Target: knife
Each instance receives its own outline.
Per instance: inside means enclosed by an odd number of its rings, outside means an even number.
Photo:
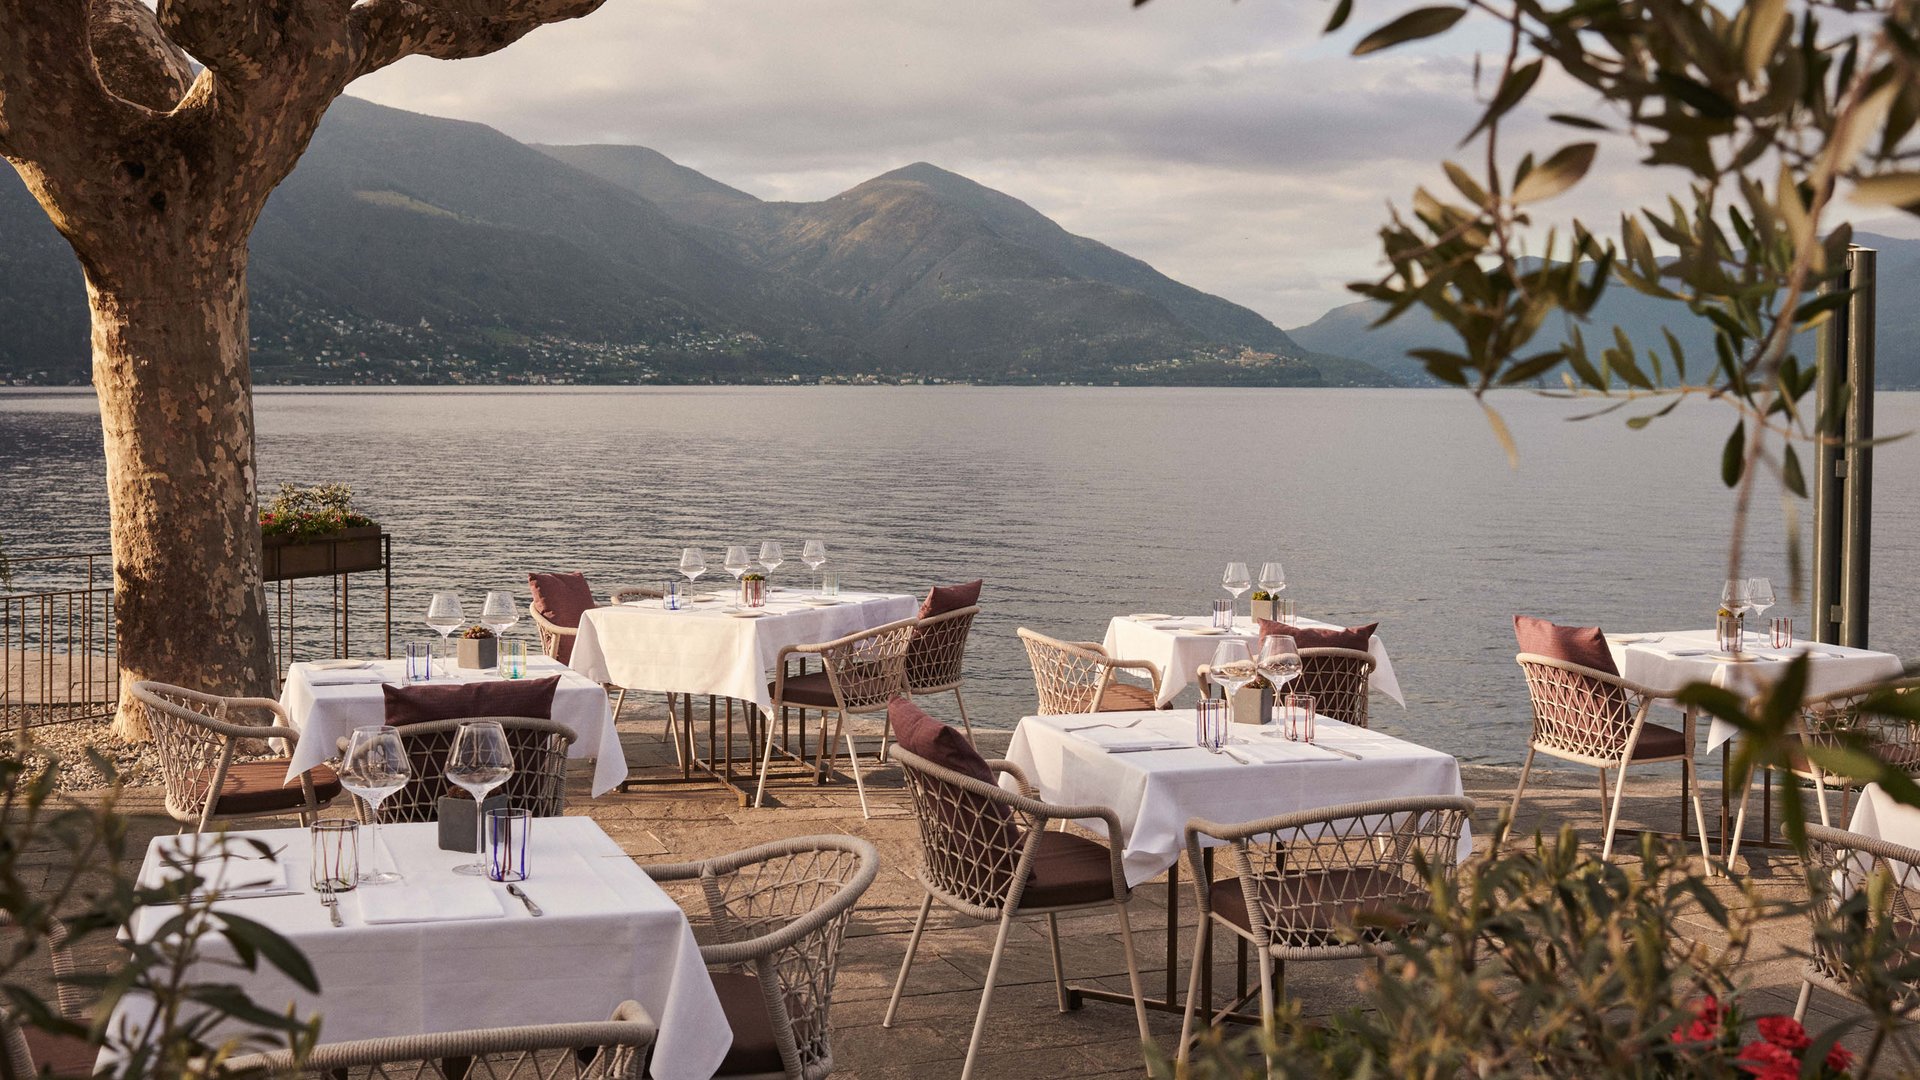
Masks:
[[[1360,754],[1324,743],[1313,743],[1319,748],[1331,751],[1353,760],[1360,761],[1365,759]]]
[[[531,915],[535,917],[543,916],[545,912],[515,883],[511,883],[506,886],[509,893],[522,901]]]

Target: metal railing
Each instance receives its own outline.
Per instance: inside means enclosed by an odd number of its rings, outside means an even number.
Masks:
[[[15,582],[35,581],[37,591],[0,593],[0,730],[20,730],[42,724],[109,717],[117,706],[120,670],[115,656],[111,556],[100,552],[80,555],[23,556],[10,558]]]

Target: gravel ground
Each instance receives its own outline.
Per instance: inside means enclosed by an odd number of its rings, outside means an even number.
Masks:
[[[152,742],[128,743],[112,733],[109,719],[47,723],[29,729],[29,743],[33,751],[58,757],[64,765],[55,785],[61,791],[93,790],[107,786],[107,778],[86,753],[90,748],[103,756],[126,786],[156,786],[163,783],[156,744]],[[274,756],[263,741],[254,741],[250,745],[264,749],[259,753],[238,753],[234,760],[241,761]]]

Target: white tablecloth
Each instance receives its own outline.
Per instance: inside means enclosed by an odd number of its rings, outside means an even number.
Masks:
[[[712,1076],[731,1044],[731,1032],[683,911],[588,817],[539,818],[532,823],[526,890],[546,913],[536,919],[498,883],[454,874],[450,868],[474,856],[439,850],[434,823],[383,826],[381,836],[411,887],[430,886],[491,894],[504,914],[481,920],[364,924],[359,895],[391,886],[369,886],[341,895],[339,909],[346,925],[334,928],[315,894],[306,891],[310,850],[305,829],[232,833],[286,848],[281,858],[297,894],[234,900],[220,905],[278,930],[302,950],[319,978],[320,996],[310,995],[276,973],[220,969],[205,976],[241,983],[259,1006],[323,1016],[322,1040],[334,1041],[512,1025],[604,1021],[623,1000],[637,1000],[659,1025],[650,1074],[658,1080],[696,1080]],[[126,930],[137,938],[150,933],[174,912],[156,908],[139,910]],[[149,883],[161,880],[159,845],[178,841],[161,836],[150,849],[141,875]],[[223,939],[208,937],[200,945],[209,957],[231,956]],[[116,1016],[114,1023],[140,1023],[141,1007],[129,1003]]]
[[[1861,791],[1848,826],[1848,831],[1908,847],[1920,848],[1920,809],[1898,803],[1876,784],[1869,784]]]
[[[770,596],[765,617],[739,618],[726,613],[724,602],[703,603],[678,611],[666,611],[658,599],[590,609],[582,618],[571,656],[571,666],[591,679],[617,686],[663,692],[719,695],[771,708],[767,674],[782,647],[826,642],[914,615],[919,606],[916,598],[899,594],[841,593],[842,604],[826,607],[805,606],[799,598],[815,594],[783,591]]]
[[[1144,883],[1174,864],[1184,849],[1184,829],[1189,818],[1200,817],[1223,823],[1249,821],[1289,812],[1402,796],[1463,794],[1458,764],[1452,756],[1384,734],[1323,718],[1317,721],[1316,742],[1361,754],[1361,761],[1330,755],[1308,759],[1247,764],[1194,746],[1194,712],[1174,711],[1026,717],[1017,727],[1006,757],[1021,767],[1046,802],[1102,805],[1113,808],[1124,832],[1124,866],[1130,885]],[[1162,735],[1188,744],[1175,749],[1111,753],[1063,729],[1094,723],[1128,724],[1139,721],[1128,733]],[[1261,743],[1270,741],[1251,725],[1235,725],[1239,736]],[[1471,853],[1471,837],[1463,832],[1460,853],[1463,859]],[[1077,823],[1099,832],[1104,828],[1097,820]]]
[[[1168,620],[1139,620],[1122,616],[1111,619],[1103,644],[1109,654],[1119,659],[1152,661],[1161,671],[1162,681],[1158,704],[1165,706],[1196,679],[1198,667],[1209,664],[1217,646],[1223,640],[1237,639],[1251,642],[1258,639],[1251,618],[1237,617],[1234,631],[1227,634],[1198,634],[1159,627],[1173,621],[1195,627],[1211,627],[1211,616],[1176,617]],[[1377,634],[1370,640],[1368,650],[1376,664],[1369,685],[1404,707],[1405,702],[1384,643]],[[1331,624],[1301,618],[1296,625],[1305,628],[1338,629]]]
[[[377,660],[370,669],[316,669],[300,662],[290,666],[280,699],[301,735],[289,770],[289,778],[337,755],[337,741],[357,727],[384,723],[385,709],[381,683],[402,684],[405,660]],[[628,770],[603,686],[545,657],[529,657],[528,672],[530,679],[562,675],[554,696],[551,718],[570,727],[577,736],[568,753],[571,759],[595,758],[592,794],[597,797],[627,779]],[[415,685],[445,685],[473,681],[502,682],[496,675],[456,670],[453,676],[436,676],[433,682]]]
[[[1689,684],[1703,681],[1745,696],[1759,692],[1778,678],[1794,655],[1806,650],[1813,656],[1808,675],[1808,696],[1818,696],[1900,676],[1904,672],[1901,658],[1891,654],[1818,643],[1798,643],[1786,652],[1764,647],[1762,638],[1750,632],[1747,637],[1747,653],[1761,658],[1747,662],[1725,662],[1706,655],[1717,648],[1713,630],[1656,632],[1645,634],[1608,635],[1608,647],[1623,678],[1657,691],[1672,693]],[[1733,725],[1715,717],[1709,726],[1707,750],[1716,750],[1739,730]]]

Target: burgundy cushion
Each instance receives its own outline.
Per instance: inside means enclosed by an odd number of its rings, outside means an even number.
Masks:
[[[298,811],[305,807],[304,791],[298,777],[287,779],[290,758],[274,758],[261,760],[230,763],[214,810],[218,814],[261,814]],[[322,805],[341,794],[342,787],[334,771],[326,765],[316,765],[310,771],[317,802]]]
[[[732,1043],[715,1076],[733,1076],[783,1073],[785,1069],[760,981],[755,974],[727,972],[709,972],[732,1033]]]
[[[1046,831],[1041,834],[1041,842],[1020,905],[1023,910],[1096,903],[1113,899],[1113,872],[1110,851],[1104,844],[1072,833]]]
[[[1294,637],[1297,648],[1339,648],[1366,652],[1379,623],[1347,628],[1316,628],[1294,627],[1284,623],[1258,619],[1256,625],[1259,636],[1285,635]]]
[[[1689,755],[1683,731],[1649,723],[1644,726],[1639,740],[1635,746],[1633,760],[1685,757]]]
[[[932,717],[906,697],[895,697],[889,704],[888,718],[896,739],[903,748],[933,764],[990,784],[998,780],[977,750],[960,731]],[[1004,819],[1006,811],[997,804],[987,804]]]
[[[1096,712],[1149,711],[1159,709],[1151,688],[1115,681],[1109,684],[1096,705]]]
[[[1515,615],[1514,624],[1519,650],[1588,667],[1616,677],[1619,673],[1600,628],[1563,626],[1535,617]]]
[[[577,628],[585,611],[598,607],[584,574],[578,573],[545,573],[529,572],[528,579],[531,595],[531,607],[543,618],[554,625],[567,628]],[[564,663],[569,662],[574,639],[569,636],[559,636],[553,644],[553,657]]]
[[[950,798],[935,799],[935,812],[953,817],[945,822],[950,833],[964,838],[957,846],[969,849],[953,853],[971,864],[988,864],[990,887],[997,893],[1010,885],[1019,850],[1021,830],[1005,807],[971,791],[950,791]],[[963,733],[928,715],[905,697],[897,697],[889,703],[888,719],[900,747],[934,764],[988,784],[997,783],[997,777]],[[927,777],[928,785],[945,786]]]
[[[480,681],[448,685],[382,686],[385,703],[385,723],[397,726],[437,720],[500,716],[551,718],[553,700],[561,675],[529,680]]]
[[[834,694],[828,673],[821,671],[786,678],[779,703],[783,705],[803,706],[826,710],[838,709],[838,700]],[[773,693],[776,683],[769,682],[769,695]]]
[[[919,610],[918,617],[923,619],[947,612],[977,605],[984,579],[977,579],[972,582],[949,586],[933,586]]]
[[[90,1044],[83,1038],[69,1035],[52,1033],[22,1024],[20,1030],[28,1047],[38,1074],[64,1078],[91,1077],[101,1048]]]

